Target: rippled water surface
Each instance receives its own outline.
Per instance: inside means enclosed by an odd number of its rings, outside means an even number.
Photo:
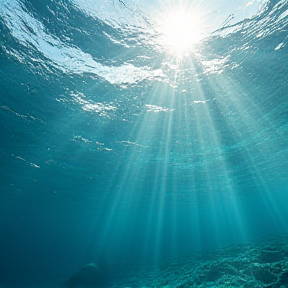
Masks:
[[[133,259],[133,263],[148,259],[157,266],[162,257],[179,257],[203,249],[214,249],[261,238],[288,234],[288,137],[288,2],[272,0],[264,3],[261,9],[251,17],[232,22],[232,14],[218,27],[209,30],[192,48],[177,56],[165,46],[156,20],[132,1],[47,1],[1,0],[0,5],[0,170],[0,284],[4,287],[37,287],[56,284],[81,266],[100,258],[114,265]]]

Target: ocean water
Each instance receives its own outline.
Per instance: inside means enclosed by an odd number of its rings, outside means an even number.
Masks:
[[[154,22],[145,15],[130,1],[109,1],[1,0],[0,5],[0,170],[0,287],[56,287],[78,269],[92,262],[109,273],[113,287],[288,287],[288,30],[288,1],[272,0],[265,3],[258,13],[239,22],[218,27],[181,58],[170,55],[162,44]]]

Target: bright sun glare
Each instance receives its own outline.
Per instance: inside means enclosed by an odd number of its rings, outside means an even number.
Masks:
[[[163,35],[164,39],[163,38],[164,45],[172,54],[176,54],[178,56],[182,56],[186,52],[193,49],[194,44],[201,40],[201,30],[199,16],[195,11],[191,11],[183,9],[177,9],[179,10],[170,11],[164,14],[161,18],[160,30]]]

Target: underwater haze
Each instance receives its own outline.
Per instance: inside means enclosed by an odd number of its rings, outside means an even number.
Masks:
[[[192,26],[182,27],[170,36],[176,24],[161,30],[160,1],[152,14],[153,3],[149,3],[149,12],[141,2],[108,0],[103,1],[61,0],[1,0],[0,6],[0,288],[56,287],[85,264],[94,263],[111,276],[111,287],[266,287],[288,287],[288,4],[287,0],[271,0],[263,3],[258,11],[248,17],[234,21],[234,13],[207,25],[191,40]],[[178,1],[191,5],[196,1]],[[74,287],[87,287],[84,283]]]

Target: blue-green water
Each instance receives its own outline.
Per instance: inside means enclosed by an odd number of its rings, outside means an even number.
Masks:
[[[74,271],[88,263],[104,259],[107,266],[122,267],[121,286],[127,280],[129,287],[145,286],[146,274],[128,273],[144,262],[157,269],[162,265],[161,259],[181,259],[198,251],[203,251],[251,242],[263,237],[274,237],[288,234],[288,64],[288,1],[268,1],[258,14],[235,25],[212,33],[181,59],[169,55],[159,41],[154,22],[119,2],[107,1],[98,9],[89,2],[78,1],[42,1],[6,0],[0,2],[0,115],[1,119],[0,144],[0,287],[55,287]],[[103,17],[110,12],[115,20]],[[146,287],[154,281],[151,275]]]

